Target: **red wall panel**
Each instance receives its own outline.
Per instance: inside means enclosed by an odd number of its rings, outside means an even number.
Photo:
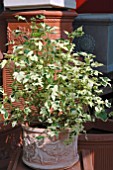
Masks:
[[[113,0],[76,0],[77,6],[76,11],[79,13],[113,13]]]

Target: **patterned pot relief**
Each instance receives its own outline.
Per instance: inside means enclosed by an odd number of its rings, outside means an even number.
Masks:
[[[73,142],[68,145],[64,144],[65,138],[66,140],[69,134],[70,133],[65,132],[60,134],[58,140],[48,138],[45,132],[45,129],[41,129],[28,127],[23,126],[23,135],[24,141],[23,152],[23,156],[22,158],[24,163],[29,166],[35,169],[49,170],[53,170],[63,168],[70,167],[78,161],[79,157],[78,158],[77,147],[77,136],[73,141]],[[44,138],[42,138],[39,140],[37,140],[38,135],[39,136],[44,136]]]

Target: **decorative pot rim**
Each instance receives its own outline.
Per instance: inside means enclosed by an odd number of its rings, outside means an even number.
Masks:
[[[31,132],[40,133],[44,133],[49,129],[45,128],[35,127],[27,126],[24,124],[21,125],[23,129],[24,130]],[[63,133],[65,130],[67,132],[71,132],[71,129],[67,128],[68,129],[64,129]]]
[[[33,127],[27,126],[23,124],[21,125],[23,129],[30,132],[34,132],[41,133],[45,132],[46,129],[44,128]]]

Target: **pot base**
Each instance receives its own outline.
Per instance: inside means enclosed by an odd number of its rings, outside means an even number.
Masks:
[[[22,156],[22,160],[24,164],[30,167],[35,170],[67,170],[72,167],[74,166],[72,165],[75,165],[79,160],[79,156],[77,155],[75,162],[74,161],[71,165],[70,163],[70,166],[65,167],[55,168],[56,167],[49,165],[51,166],[46,167],[48,166],[43,167],[45,166],[39,166],[39,167],[36,165],[32,165],[34,164],[27,162]]]

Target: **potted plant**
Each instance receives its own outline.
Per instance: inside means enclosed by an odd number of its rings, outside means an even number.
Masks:
[[[65,32],[67,35],[67,39],[50,39],[52,34],[55,34],[55,28],[47,25],[43,21],[37,23],[37,20],[43,19],[43,16],[36,16],[36,18],[31,18],[30,28],[31,32],[25,32],[18,29],[13,32],[16,38],[21,36],[21,40],[20,43],[13,42],[13,52],[10,54],[5,54],[5,58],[1,64],[1,68],[8,67],[11,73],[13,81],[11,85],[12,92],[9,96],[2,91],[3,95],[3,101],[0,105],[0,110],[4,117],[6,122],[11,121],[13,126],[19,123],[23,128],[23,159],[24,163],[33,168],[48,169],[54,169],[65,168],[74,164],[78,161],[77,142],[77,137],[80,132],[84,130],[84,123],[88,121],[94,121],[96,117],[104,121],[107,119],[107,115],[105,111],[105,107],[110,107],[110,104],[108,100],[103,101],[100,95],[102,92],[102,86],[110,85],[108,77],[103,77],[102,73],[96,70],[95,68],[102,65],[94,61],[95,56],[92,54],[88,54],[84,52],[74,53],[75,46],[72,42],[74,37],[82,36],[83,32],[81,27],[71,33]],[[18,18],[26,21],[26,17],[18,16]]]

